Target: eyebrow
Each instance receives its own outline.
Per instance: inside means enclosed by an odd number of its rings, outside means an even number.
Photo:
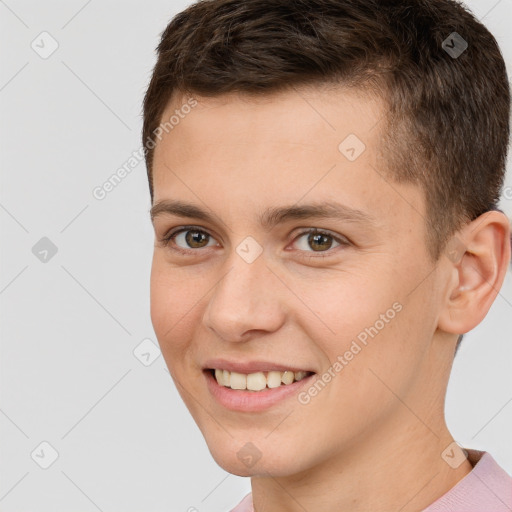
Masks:
[[[269,208],[259,215],[258,219],[263,229],[270,230],[277,225],[293,220],[315,218],[335,219],[358,223],[369,226],[376,224],[376,219],[368,213],[336,202],[328,201],[327,202],[279,207],[273,207]],[[153,222],[156,217],[165,214],[173,215],[186,218],[192,218],[213,223],[215,222],[215,218],[206,210],[193,204],[187,203],[177,200],[162,200],[153,205],[150,211],[151,221]]]

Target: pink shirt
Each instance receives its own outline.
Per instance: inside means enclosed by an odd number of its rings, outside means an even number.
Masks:
[[[512,477],[502,469],[488,452],[466,448],[468,459],[473,466],[473,470],[462,479],[450,490],[421,512],[512,512]],[[251,492],[230,512],[254,512]]]

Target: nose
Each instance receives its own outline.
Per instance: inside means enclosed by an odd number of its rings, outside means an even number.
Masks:
[[[226,270],[218,283],[214,288],[207,305],[203,317],[203,321],[206,328],[213,331],[220,338],[226,341],[236,342],[247,341],[252,338],[276,331],[282,326],[285,320],[284,295],[285,288],[279,279],[267,265],[262,253],[255,261],[248,263],[234,251],[232,257],[226,261]]]

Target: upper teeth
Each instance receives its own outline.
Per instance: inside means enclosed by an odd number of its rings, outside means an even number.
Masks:
[[[232,388],[232,389],[258,391],[267,388],[274,388],[278,387],[282,384],[286,385],[301,380],[309,374],[305,371],[291,372],[293,371],[280,371],[258,372],[249,374],[245,374],[218,369],[215,369],[215,377],[219,385]]]

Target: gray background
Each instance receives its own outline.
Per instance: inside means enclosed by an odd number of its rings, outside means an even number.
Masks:
[[[1,194],[0,201],[1,245],[0,298],[1,302],[0,511],[177,511],[226,512],[250,490],[250,480],[230,475],[215,464],[199,431],[179,397],[157,348],[149,314],[149,282],[153,235],[148,213],[150,201],[144,163],[140,163],[104,200],[96,200],[91,191],[102,184],[140,148],[141,102],[155,60],[154,51],[160,34],[172,16],[190,3],[183,1],[0,1],[0,96]],[[455,362],[447,397],[447,422],[456,440],[464,446],[488,450],[507,471],[512,474],[512,385],[510,332],[512,309],[512,281],[510,273],[486,320],[467,336]],[[511,71],[512,41],[510,30],[512,0],[467,2],[498,39]],[[504,210],[512,215],[512,174],[509,169]],[[41,442],[48,442],[59,456],[46,470],[40,466],[52,462],[52,450]],[[45,59],[54,39],[58,49]],[[58,250],[53,256],[48,242],[46,236]]]

